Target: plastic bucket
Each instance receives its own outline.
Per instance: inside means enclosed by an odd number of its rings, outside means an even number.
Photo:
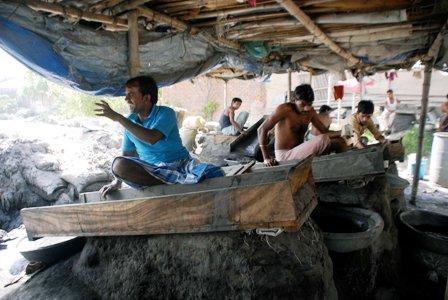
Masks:
[[[438,132],[434,134],[431,152],[431,161],[429,171],[429,177],[430,181],[438,184],[444,187],[448,187],[448,132]]]

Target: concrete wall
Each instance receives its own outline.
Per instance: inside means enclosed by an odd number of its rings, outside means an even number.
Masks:
[[[224,100],[225,81],[214,79],[203,76],[190,81],[185,81],[162,89],[162,103],[182,107],[188,110],[188,115],[202,115],[202,110],[208,101],[215,101],[220,105],[213,115],[213,120],[217,121],[226,103],[229,104],[233,97],[240,97],[243,101],[241,110],[245,110],[251,113],[248,123],[252,123],[265,114],[270,114],[280,104],[284,102],[288,87],[288,74],[274,74],[264,81],[259,79],[249,80],[230,80],[227,84],[227,96]],[[397,79],[391,82],[391,86],[398,98],[405,103],[419,105],[421,97],[423,78],[423,70],[411,71],[399,70]],[[434,70],[432,78],[430,93],[430,106],[439,106],[441,102],[446,100],[446,94],[448,94],[448,74]],[[378,105],[383,103],[386,91],[389,87],[389,83],[383,72],[365,78],[366,81],[373,80],[373,86],[367,86],[365,99],[373,100]],[[312,85],[315,90],[316,97],[315,106],[318,107],[327,102],[327,74],[312,77]],[[292,90],[296,86],[303,83],[310,83],[309,73],[292,73]],[[352,92],[346,88],[343,101],[343,106],[351,106],[352,98]],[[331,105],[336,107],[337,103],[331,98]]]

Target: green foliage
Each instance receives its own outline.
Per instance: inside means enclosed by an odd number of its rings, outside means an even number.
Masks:
[[[16,112],[19,106],[18,105],[17,100],[12,98],[7,95],[0,95],[0,112],[3,113],[12,113]]]
[[[219,105],[217,102],[213,101],[208,101],[204,106],[202,109],[204,116],[207,120],[209,120],[211,119],[214,112],[218,109]]]
[[[109,103],[112,108],[120,113],[126,113],[127,104],[123,99],[119,98],[110,98],[97,96],[93,96],[74,91],[69,90],[65,89],[62,94],[61,101],[59,101],[57,110],[59,115],[65,117],[78,117],[76,116],[95,117],[95,112],[94,110],[96,107],[95,103],[104,100]]]
[[[405,148],[405,151],[406,155],[412,153],[416,153],[417,151],[418,139],[418,125],[415,126],[409,130],[403,138],[403,144]],[[423,141],[423,156],[430,154],[431,148],[432,147],[433,133],[427,132],[425,132],[425,135]]]

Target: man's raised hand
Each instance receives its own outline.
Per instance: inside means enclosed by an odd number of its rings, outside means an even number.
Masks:
[[[121,116],[121,115],[113,110],[106,101],[102,100],[99,102],[95,103],[95,104],[97,107],[98,108],[93,111],[97,112],[94,114],[98,116],[103,116],[108,118],[114,121],[117,121]]]

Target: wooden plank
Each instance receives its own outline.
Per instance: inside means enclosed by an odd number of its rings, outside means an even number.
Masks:
[[[234,151],[236,147],[248,139],[255,134],[257,134],[257,131],[259,127],[264,121],[266,118],[266,116],[265,116],[261,118],[254,124],[249,128],[247,129],[246,134],[242,135],[240,135],[234,140],[230,143],[230,150],[233,151]]]
[[[254,160],[253,160],[248,163],[244,165],[242,169],[237,171],[235,175],[239,175],[244,173],[248,171],[251,167],[255,165],[256,161]]]
[[[291,189],[292,194],[293,194],[297,193],[300,188],[307,182],[311,174],[312,156],[309,156],[305,161],[305,163],[296,166],[290,169],[290,171],[288,175],[288,179],[290,183]]]
[[[242,187],[259,184],[270,183],[287,180],[290,169],[304,165],[308,167],[304,169],[300,169],[303,173],[302,177],[309,172],[311,158],[308,159],[291,161],[286,164],[269,168],[262,165],[256,165],[251,168],[250,173],[246,173],[241,175],[223,177],[208,179],[198,184],[186,185],[160,185],[147,188],[142,190],[130,189],[122,189],[107,196],[107,200],[118,200],[133,199],[169,195],[174,195],[195,192],[238,187]],[[95,192],[85,193],[80,195],[80,200],[87,203],[102,201],[100,193]],[[238,166],[228,167],[234,168]]]
[[[279,182],[250,186],[199,192],[180,195],[173,195],[151,198],[93,203],[31,208],[23,209],[21,213],[29,238],[34,238],[44,236],[62,236],[66,235],[81,236],[142,235],[149,234],[162,234],[192,232],[204,232],[230,230],[243,230],[259,228],[273,228],[277,227],[288,228],[298,228],[298,217],[296,213],[289,181],[285,180]]]

